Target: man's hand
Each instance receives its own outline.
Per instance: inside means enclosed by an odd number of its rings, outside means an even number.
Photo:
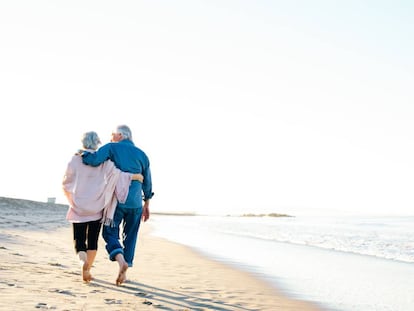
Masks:
[[[149,205],[149,200],[148,200],[144,202],[142,215],[142,219],[145,223],[149,218],[150,216]]]

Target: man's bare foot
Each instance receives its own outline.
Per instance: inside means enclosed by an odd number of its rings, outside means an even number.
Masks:
[[[125,262],[121,264],[120,267],[118,276],[116,280],[116,285],[118,286],[125,282],[126,280],[126,272],[128,268],[128,264]]]

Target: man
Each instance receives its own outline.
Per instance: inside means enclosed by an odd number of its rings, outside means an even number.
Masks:
[[[110,260],[119,262],[119,272],[116,281],[116,285],[120,285],[126,281],[126,272],[128,268],[133,266],[133,262],[135,250],[141,219],[145,222],[150,218],[149,203],[153,195],[152,188],[152,183],[149,160],[146,154],[140,149],[134,145],[130,128],[125,125],[119,125],[112,134],[111,142],[103,146],[93,153],[89,152],[84,152],[82,156],[84,165],[98,166],[107,160],[112,160],[117,168],[124,172],[135,173],[139,173],[144,176],[144,180],[142,184],[137,181],[132,181],[129,190],[128,196],[124,204],[118,203],[115,212],[112,226],[103,226],[103,237],[106,243],[106,249],[109,255]],[[121,245],[120,230],[120,224],[123,224],[122,241]]]

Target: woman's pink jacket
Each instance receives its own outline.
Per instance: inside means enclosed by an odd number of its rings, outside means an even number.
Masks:
[[[95,167],[83,164],[81,155],[74,155],[68,165],[62,183],[63,187],[63,191],[69,203],[69,207],[66,218],[70,222],[78,223],[98,220],[103,219],[104,224],[110,224],[112,221],[117,202],[124,203],[128,195],[130,183],[132,179],[132,174],[123,172],[116,168],[112,161],[108,160],[99,166]]]

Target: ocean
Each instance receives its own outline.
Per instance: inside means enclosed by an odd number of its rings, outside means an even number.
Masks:
[[[269,282],[288,296],[313,302],[327,310],[344,311],[414,311],[414,217],[356,216],[318,216],[270,217],[200,216],[181,216],[153,215],[151,221],[154,228],[153,234],[190,247],[206,256],[246,271]]]

